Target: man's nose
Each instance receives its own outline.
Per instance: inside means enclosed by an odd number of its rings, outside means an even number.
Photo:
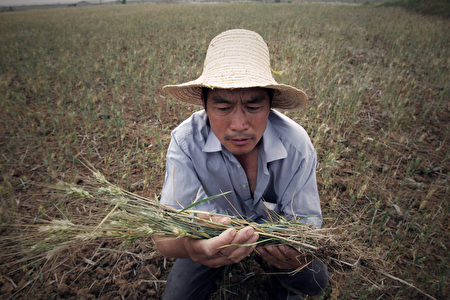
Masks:
[[[247,130],[249,127],[248,117],[245,113],[245,112],[238,108],[238,109],[235,110],[231,116],[230,130],[231,129],[235,131],[240,131]]]

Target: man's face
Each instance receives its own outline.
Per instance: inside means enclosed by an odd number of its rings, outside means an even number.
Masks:
[[[209,91],[207,98],[206,112],[209,118],[211,128],[222,144],[227,149],[234,155],[241,155],[250,153],[258,143],[262,136],[265,130],[270,109],[269,95],[266,89],[262,88],[246,88],[244,89],[214,89]]]

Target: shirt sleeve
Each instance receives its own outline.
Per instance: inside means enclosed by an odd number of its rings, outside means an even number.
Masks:
[[[316,179],[316,172],[317,156],[315,150],[313,149],[302,161],[292,177],[282,197],[281,204],[281,214],[287,218],[301,218],[302,222],[312,225],[316,228],[320,228],[322,224],[322,217],[319,197]]]
[[[166,160],[166,169],[165,180],[161,194],[161,203],[172,207],[176,209],[182,209],[187,206],[197,199],[201,199],[205,198],[205,193],[196,173],[191,159],[182,149],[173,136],[169,145]]]

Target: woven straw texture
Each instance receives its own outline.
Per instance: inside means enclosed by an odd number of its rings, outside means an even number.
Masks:
[[[260,35],[252,31],[241,29],[232,29],[224,32],[213,38],[209,45],[204,63],[203,71],[201,75],[198,79],[177,85],[166,85],[162,89],[177,100],[196,105],[202,105],[201,92],[201,87],[230,89],[257,87],[270,88],[274,91],[272,104],[274,108],[287,109],[293,109],[307,105],[307,96],[303,91],[291,86],[277,83],[272,76],[268,46]]]

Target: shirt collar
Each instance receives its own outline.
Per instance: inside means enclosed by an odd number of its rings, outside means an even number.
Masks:
[[[205,144],[203,147],[202,151],[205,152],[217,152],[222,150],[222,146],[220,141],[216,136],[211,128],[209,126],[209,133]]]
[[[266,163],[277,160],[287,158],[287,151],[273,127],[269,119],[267,123],[266,129],[263,135],[263,146],[265,157]]]

